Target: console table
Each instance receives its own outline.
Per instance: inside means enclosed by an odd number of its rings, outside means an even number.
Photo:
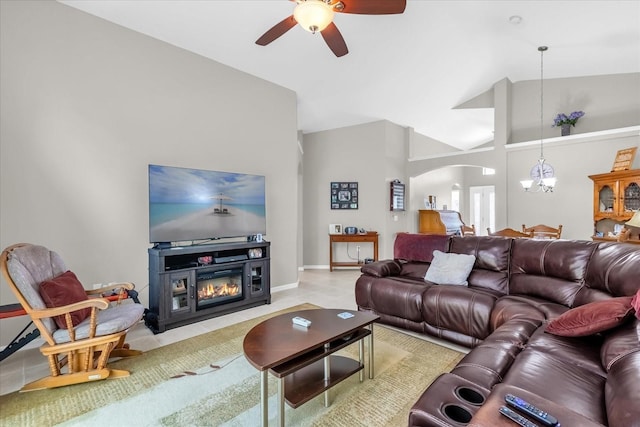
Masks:
[[[358,262],[335,262],[333,259],[333,243],[373,243],[373,251],[374,261],[378,261],[378,233],[374,231],[366,233],[360,234],[330,234],[329,237],[330,240],[329,245],[329,261],[330,271],[333,271],[333,267],[356,267],[362,264]]]

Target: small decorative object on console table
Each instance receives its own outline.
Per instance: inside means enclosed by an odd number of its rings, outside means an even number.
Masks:
[[[554,120],[554,126],[561,126],[561,136],[565,136],[570,135],[570,127],[575,125],[578,119],[586,114],[582,111],[574,111],[568,116],[563,113],[559,113]]]

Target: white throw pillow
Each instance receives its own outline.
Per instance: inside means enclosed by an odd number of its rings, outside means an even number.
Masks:
[[[438,250],[433,250],[433,259],[425,275],[425,280],[438,284],[458,285],[467,286],[467,279],[474,265],[476,257],[473,255],[450,253],[445,253]]]

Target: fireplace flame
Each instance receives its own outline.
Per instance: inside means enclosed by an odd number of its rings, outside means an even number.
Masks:
[[[232,282],[230,283],[224,283],[217,285],[213,283],[209,283],[198,291],[198,296],[200,300],[207,299],[213,299],[219,297],[234,296],[240,294],[240,288],[238,284]]]

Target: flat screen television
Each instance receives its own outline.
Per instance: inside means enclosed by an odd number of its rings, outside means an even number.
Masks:
[[[265,176],[155,165],[149,165],[149,238],[151,243],[179,242],[249,236],[266,233]]]

